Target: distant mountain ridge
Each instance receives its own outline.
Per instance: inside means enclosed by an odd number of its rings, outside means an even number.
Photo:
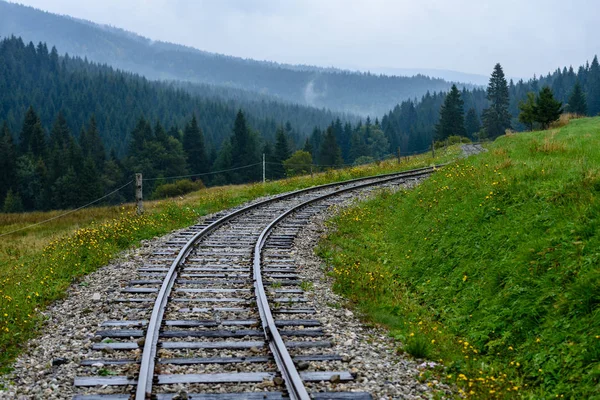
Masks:
[[[405,77],[387,76],[300,65],[294,66],[265,61],[251,60],[211,53],[185,46],[151,40],[122,29],[46,12],[29,7],[0,0],[0,36],[17,35],[28,41],[43,41],[73,55],[86,57],[90,60],[140,74],[152,79],[181,80],[237,88],[256,92],[290,102],[362,115],[382,115],[401,101],[414,98],[419,98],[427,92],[444,91],[451,86],[450,82],[425,76]]]

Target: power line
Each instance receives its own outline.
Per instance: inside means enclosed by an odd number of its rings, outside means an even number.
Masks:
[[[204,173],[187,175],[175,176],[143,179],[143,181],[169,180],[171,179],[186,178],[201,176],[216,174],[233,171],[252,167],[257,166],[263,163],[256,163],[254,164],[222,170]]]
[[[37,226],[68,215],[90,206],[104,199],[121,190],[134,182],[132,180],[115,190],[89,203],[78,208],[59,215],[37,223],[2,234],[0,234],[0,237],[6,236],[20,231],[28,229],[32,227]]]

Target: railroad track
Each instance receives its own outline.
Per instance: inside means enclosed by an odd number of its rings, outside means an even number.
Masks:
[[[317,319],[311,318],[317,311],[308,305],[290,250],[297,234],[313,215],[354,195],[357,191],[424,178],[433,172],[433,167],[358,179],[305,189],[281,195],[224,213],[184,230],[153,254],[150,261],[137,270],[138,275],[114,302],[116,319],[105,321],[97,332],[92,349],[95,357],[81,361],[82,374],[75,378],[74,384],[80,394],[74,395],[74,400],[101,400],[150,399],[167,400],[190,399],[199,400],[252,399],[372,399],[368,393],[330,391],[335,384],[353,380],[353,374],[343,369],[344,359],[328,350],[331,346]]]

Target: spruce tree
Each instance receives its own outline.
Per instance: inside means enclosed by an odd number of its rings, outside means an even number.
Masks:
[[[0,205],[10,188],[16,187],[16,166],[17,150],[11,133],[5,121],[0,132]]]
[[[456,86],[457,85],[453,85],[450,91],[447,95],[443,104],[440,109],[440,118],[438,123],[436,126],[436,140],[444,140],[451,136],[466,136],[466,132],[464,124],[464,111],[463,107],[464,103]]]
[[[309,138],[308,137],[305,141],[305,143],[302,150],[312,155],[314,151],[313,146]]]
[[[42,126],[41,121],[31,106],[29,108],[24,119],[20,136],[19,148],[21,155],[30,152],[36,158],[42,158],[46,156],[47,145],[44,130]]]
[[[467,113],[465,119],[465,129],[467,136],[471,138],[471,139],[475,139],[477,135],[481,128],[480,120],[475,109],[474,108],[470,108]]]
[[[483,111],[483,125],[489,138],[495,138],[505,133],[505,130],[511,128],[511,116],[509,112],[509,96],[508,85],[501,66],[498,62],[495,67],[490,79],[487,91],[487,98],[491,103],[489,107]]]
[[[595,56],[589,68],[587,76],[587,105],[589,115],[594,116],[598,115],[600,112],[600,67],[597,56]]]
[[[556,100],[555,99],[551,89],[547,86],[544,86],[538,96],[536,103],[536,122],[538,122],[542,125],[543,129],[547,129],[551,123],[559,119],[562,111],[562,103]]]
[[[320,164],[326,167],[337,167],[343,165],[343,160],[341,154],[341,150],[336,140],[334,131],[331,125],[327,130],[324,136],[321,144],[319,160],[320,160]]]
[[[183,147],[187,157],[187,162],[191,174],[200,174],[208,172],[208,161],[205,146],[204,137],[202,131],[198,125],[197,120],[195,115],[193,115],[192,120],[185,127],[183,139]]]
[[[80,144],[84,157],[88,157],[92,159],[96,169],[99,173],[102,172],[106,158],[106,154],[103,142],[98,131],[95,116],[92,116],[89,121],[88,128],[80,139]]]
[[[222,171],[230,169],[233,165],[232,152],[232,148],[230,139],[226,139],[222,144],[214,163],[212,169],[215,171]],[[224,172],[213,176],[212,180],[212,184],[217,185],[222,185],[233,182],[233,172]]]
[[[587,104],[585,95],[578,80],[577,80],[569,97],[568,104],[568,108],[569,112],[584,116],[587,115]]]
[[[288,138],[286,133],[282,128],[278,128],[276,132],[276,140],[274,154],[274,161],[276,164],[272,165],[272,175],[274,179],[279,179],[285,177],[285,170],[283,165],[283,161],[287,160],[291,156],[291,152],[289,147]]]
[[[25,154],[31,150],[31,143],[33,135],[34,128],[39,121],[39,119],[37,115],[31,106],[30,106],[27,111],[24,118],[21,131],[19,137],[19,150],[20,154]]]
[[[535,96],[534,92],[528,92],[526,101],[521,101],[519,104],[520,113],[518,118],[520,122],[527,126],[530,131],[533,131],[533,126],[536,121],[537,115],[537,108]]]
[[[49,144],[50,148],[53,152],[57,149],[63,149],[68,145],[70,133],[68,123],[62,111],[60,111],[57,116],[52,128],[50,132]]]
[[[249,129],[243,111],[239,110],[235,118],[233,135],[231,141],[233,166],[240,168],[259,163],[261,158],[259,151],[257,136]],[[261,169],[257,166],[238,170],[233,175],[235,183],[259,180],[261,173]]]

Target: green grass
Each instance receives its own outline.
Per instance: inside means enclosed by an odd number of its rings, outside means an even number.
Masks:
[[[146,215],[136,216],[132,205],[90,208],[14,234],[0,238],[0,373],[8,371],[11,361],[20,351],[28,339],[36,335],[41,323],[41,312],[50,303],[63,297],[67,288],[83,276],[106,264],[122,250],[138,245],[141,240],[152,238],[195,223],[200,216],[235,206],[262,196],[276,194],[320,184],[430,165],[434,161],[426,154],[400,162],[392,161],[352,168],[326,172],[265,183],[209,188],[186,195],[182,199],[145,202]],[[59,211],[16,214],[0,214],[0,233],[8,232],[59,215]],[[435,163],[444,162],[456,157],[459,152],[455,146],[436,158]]]
[[[573,120],[563,128],[501,137],[488,146],[489,152],[447,166],[415,189],[394,194],[384,193],[372,200],[346,211],[331,221],[335,229],[320,245],[318,252],[332,267],[336,290],[343,294],[371,320],[389,327],[391,335],[398,339],[401,351],[427,352],[430,359],[443,362],[446,369],[435,378],[458,385],[463,396],[477,398],[600,399],[600,118]]]

